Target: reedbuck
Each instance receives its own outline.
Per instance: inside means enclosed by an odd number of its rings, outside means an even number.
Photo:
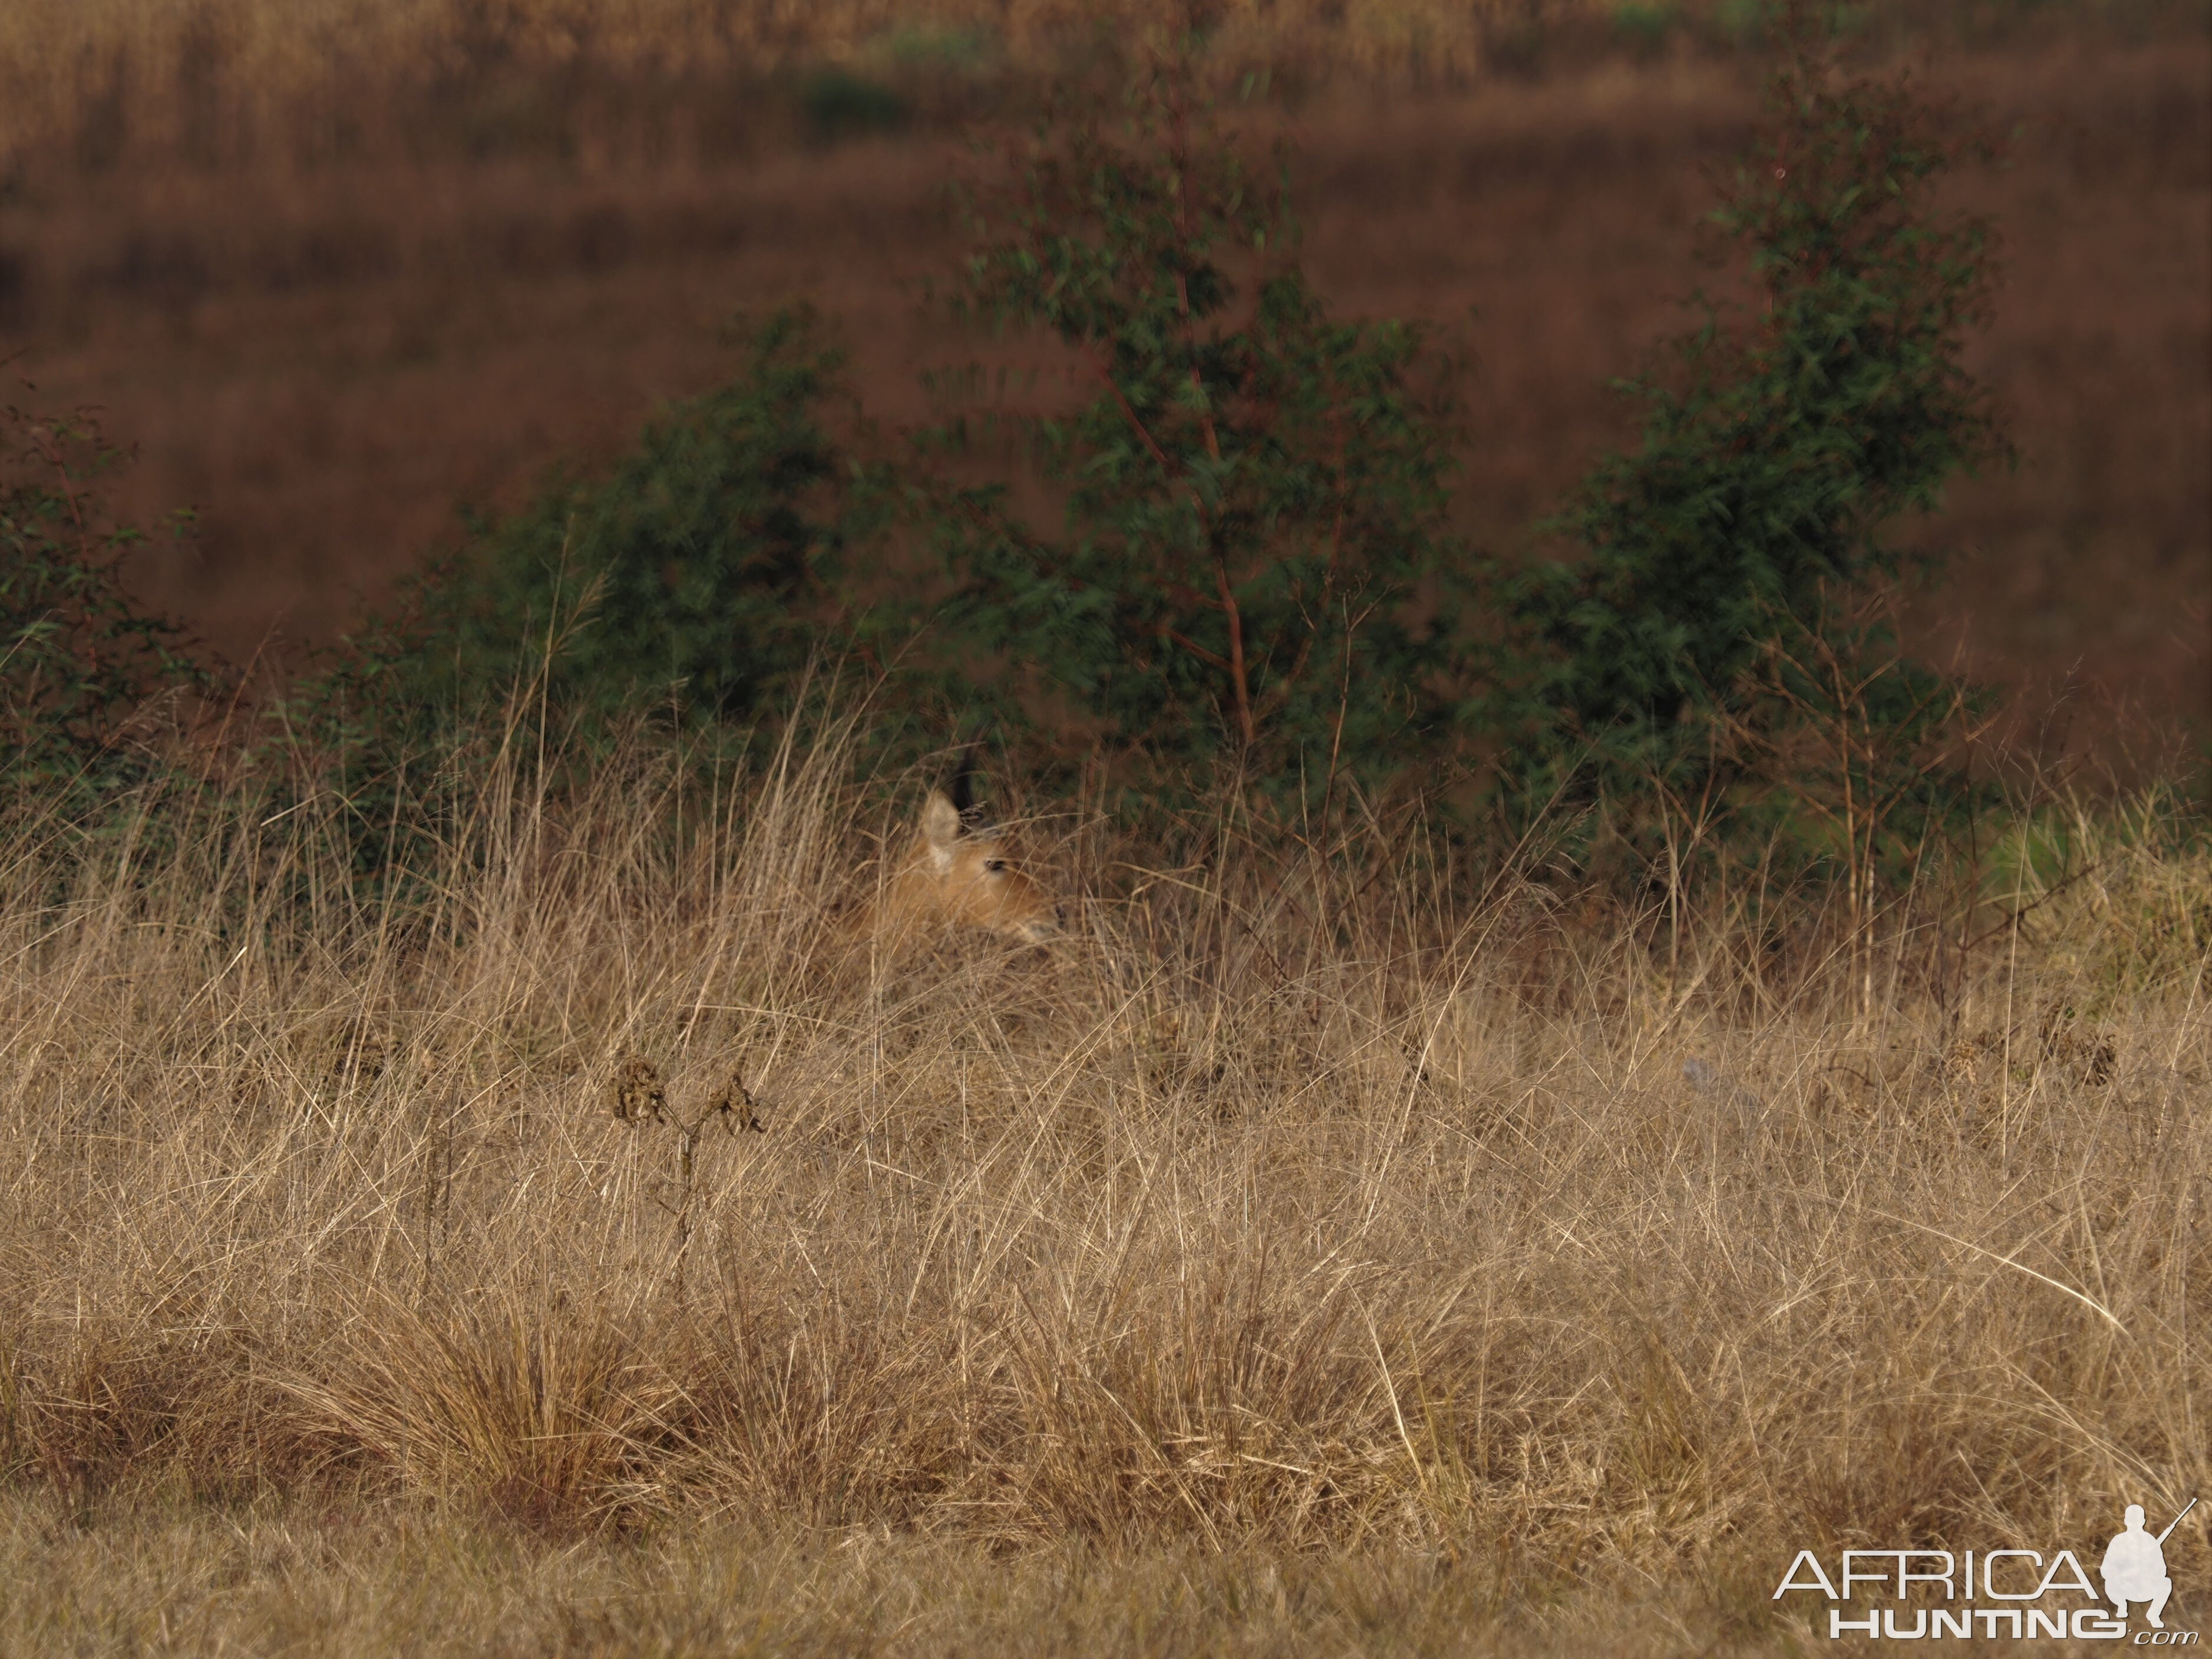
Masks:
[[[923,805],[915,838],[876,902],[861,915],[862,929],[879,947],[893,953],[939,931],[955,927],[976,927],[1028,944],[1043,945],[1059,934],[1057,907],[1051,891],[1023,869],[1018,854],[1002,829],[981,823],[974,805],[969,769],[964,760],[948,792],[933,788]]]

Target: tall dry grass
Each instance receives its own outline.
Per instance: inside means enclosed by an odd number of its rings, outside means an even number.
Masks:
[[[321,163],[364,155],[550,151],[578,162],[750,149],[781,125],[768,109],[799,76],[833,64],[896,88],[927,109],[969,107],[1006,79],[1084,70],[1107,40],[1123,47],[1204,25],[1211,57],[1231,76],[1259,71],[1309,88],[1328,82],[1451,88],[1608,55],[1641,58],[1758,45],[1765,13],[1732,0],[14,0],[0,16],[0,174],[64,156],[93,171],[179,161],[204,172],[251,159]],[[2039,28],[2126,34],[2197,17],[2179,0],[2102,0],[2055,8],[2056,19],[1975,0],[1885,0],[1850,13],[1848,26],[1871,40],[2002,37]]]
[[[1064,0],[15,0],[0,17],[0,161],[63,149],[94,167],[166,154],[206,167],[258,153],[324,161],[368,150],[554,149],[589,158],[604,149],[723,147],[761,129],[761,105],[784,76],[833,63],[915,92],[973,93],[1006,73],[1072,67],[1091,52],[1103,25],[1123,39],[1164,38],[1194,15],[1186,0],[1121,0],[1109,9]],[[1369,76],[1466,78],[1524,32],[1526,9],[1510,0],[1293,0],[1264,6],[1240,0],[1214,12],[1217,47],[1227,62],[1279,64]],[[1561,0],[1545,9],[1553,25],[1603,28],[1612,11],[1599,0]]]
[[[78,859],[62,825],[19,811],[0,860],[0,1455],[12,1493],[0,1543],[28,1632],[96,1617],[259,1645],[446,1642],[518,1607],[561,1637],[532,1650],[673,1651],[708,1638],[790,1644],[820,1620],[908,1607],[918,1645],[1085,1645],[1078,1604],[1125,1636],[1146,1597],[1258,1637],[1388,1605],[1402,1636],[1497,1642],[1593,1584],[1661,1646],[1684,1617],[1756,1645],[1787,1634],[1766,1595],[1800,1546],[2101,1542],[2125,1501],[2170,1512],[2206,1485],[2209,866],[2141,825],[2083,820],[2084,877],[2004,895],[2026,917],[1979,941],[1927,892],[1885,922],[1883,997],[1862,1020],[1811,896],[1778,928],[1720,894],[1668,945],[1645,919],[1363,830],[1328,860],[1266,855],[1227,812],[1204,862],[1175,869],[1085,811],[1041,821],[1082,918],[1066,949],[1012,954],[967,939],[886,963],[839,943],[888,820],[835,738],[720,795],[633,751],[550,800],[511,761],[483,766],[421,887],[357,884],[331,795],[280,811],[240,785],[151,809]],[[761,1103],[764,1133],[708,1123],[687,1182],[678,1141],[734,1067]],[[612,1115],[611,1088],[633,1056],[658,1067],[672,1122]],[[2167,1545],[2185,1597],[2202,1596],[2212,1557],[2193,1522]],[[619,1603],[629,1634],[574,1620]]]

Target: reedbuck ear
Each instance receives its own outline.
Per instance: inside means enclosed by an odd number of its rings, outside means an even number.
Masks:
[[[961,811],[942,790],[933,789],[926,801],[921,816],[921,827],[934,862],[941,868],[950,860],[955,844],[963,834]]]

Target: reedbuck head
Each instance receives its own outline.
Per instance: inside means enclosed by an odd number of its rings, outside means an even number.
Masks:
[[[1019,852],[1002,829],[981,823],[973,804],[970,772],[964,761],[949,792],[933,788],[925,801],[914,839],[869,915],[869,930],[879,943],[896,945],[944,928],[970,926],[1028,944],[1045,944],[1059,933],[1057,907],[1053,892],[1024,869]]]

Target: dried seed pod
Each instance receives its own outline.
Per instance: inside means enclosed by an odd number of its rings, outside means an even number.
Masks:
[[[665,1121],[665,1095],[659,1073],[652,1062],[641,1057],[633,1056],[625,1060],[618,1071],[615,1083],[612,1114],[619,1121],[627,1121],[647,1116],[656,1121]]]
[[[723,1088],[708,1103],[707,1112],[709,1116],[721,1115],[729,1121],[733,1133],[739,1128],[764,1133],[764,1126],[758,1115],[757,1104],[743,1082],[740,1072],[733,1069]]]
[[[1954,1040],[1942,1055],[1939,1066],[1941,1079],[1947,1088],[1957,1089],[1972,1085],[1976,1081],[1981,1060],[1998,1045],[1990,1033],[1965,1035]]]

